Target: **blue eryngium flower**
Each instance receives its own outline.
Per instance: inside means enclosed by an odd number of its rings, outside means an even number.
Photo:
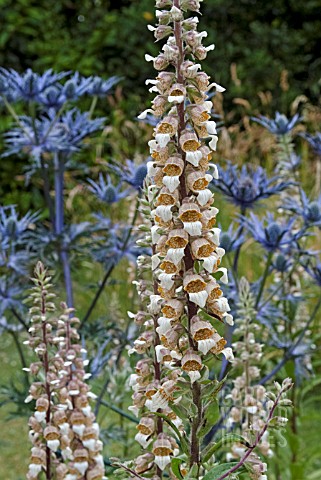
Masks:
[[[250,118],[254,121],[258,123],[267,129],[273,134],[278,136],[285,135],[291,131],[294,127],[301,119],[300,114],[295,114],[292,119],[288,119],[285,115],[278,112],[276,112],[274,119],[270,119],[261,115],[259,118],[254,117]]]
[[[130,192],[128,188],[127,190],[121,191],[121,182],[116,186],[114,186],[109,176],[107,174],[105,178],[100,173],[98,183],[88,178],[88,182],[90,185],[89,190],[96,195],[98,199],[108,204],[112,204],[117,202],[126,197],[127,197]]]
[[[12,69],[7,70],[0,67],[1,78],[6,82],[6,88],[1,93],[7,97],[10,101],[22,99],[28,101],[35,101],[46,89],[55,85],[69,74],[69,72],[54,73],[52,69],[47,70],[44,74],[39,74],[34,72],[29,68],[25,73],[21,74]]]
[[[307,272],[311,277],[315,284],[321,287],[321,262],[316,262],[313,266],[311,263],[306,266],[305,267],[305,268]]]
[[[272,252],[285,248],[295,241],[295,237],[292,235],[291,230],[294,223],[295,219],[290,219],[283,223],[277,222],[272,214],[268,213],[266,217],[262,220],[261,220],[251,212],[249,217],[251,218],[241,217],[240,221],[251,234],[254,240],[263,246],[267,251]]]
[[[98,130],[102,127],[105,120],[104,118],[90,119],[87,112],[82,113],[76,107],[67,112],[59,119],[55,119],[54,113],[51,112],[49,116],[43,116],[33,121],[29,116],[23,116],[19,118],[20,124],[5,134],[5,141],[7,149],[4,155],[19,154],[25,153],[31,156],[38,165],[41,154],[48,153],[61,152],[67,154],[78,151],[85,137]]]
[[[219,180],[213,180],[212,182],[216,189],[220,190],[231,202],[238,206],[243,210],[247,208],[251,208],[258,202],[263,199],[269,198],[273,195],[278,194],[290,186],[291,182],[280,181],[278,176],[268,178],[266,172],[262,167],[252,168],[246,165],[240,168],[228,161],[226,169],[219,168]]]
[[[299,215],[303,218],[304,222],[307,227],[312,226],[321,226],[321,196],[315,200],[309,200],[305,192],[301,189],[301,201],[291,197],[286,199],[284,203],[283,208],[290,211],[295,215]]]
[[[18,281],[17,283],[12,276],[11,280],[4,276],[0,277],[0,317],[4,314],[7,309],[14,309],[20,311],[23,309],[22,299],[23,297],[23,293],[24,289],[18,285]]]
[[[141,190],[143,186],[145,178],[147,174],[147,167],[146,162],[138,165],[134,163],[134,162],[130,160],[126,160],[125,165],[115,164],[108,167],[119,176],[121,181],[126,183],[130,185],[137,190]]]
[[[110,93],[114,85],[118,83],[120,81],[120,77],[115,76],[111,77],[107,80],[103,80],[103,79],[97,76],[93,76],[95,77],[91,77],[91,81],[89,86],[87,89],[87,93],[92,96],[96,96],[101,97],[105,96]]]
[[[222,248],[228,253],[232,252],[236,250],[244,243],[245,239],[244,235],[240,234],[240,227],[235,228],[235,225],[231,222],[227,231],[221,231],[220,238],[220,247]]]
[[[316,154],[321,156],[321,132],[317,132],[314,136],[310,134],[304,133],[301,136],[306,139],[311,146],[315,154]]]
[[[39,212],[34,213],[30,212],[19,218],[14,205],[4,207],[0,207],[0,242],[3,247],[3,242],[18,242],[21,244],[29,237],[30,229],[39,219]]]

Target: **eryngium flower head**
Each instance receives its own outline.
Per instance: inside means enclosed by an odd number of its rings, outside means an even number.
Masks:
[[[262,245],[267,251],[272,252],[282,249],[288,246],[294,241],[294,237],[291,232],[295,219],[291,219],[281,223],[275,220],[273,214],[269,213],[267,215],[262,221],[256,215],[251,212],[250,214],[250,218],[241,217],[241,222],[251,234],[255,241]]]
[[[290,211],[296,215],[300,215],[303,219],[306,226],[321,226],[321,196],[315,200],[309,200],[305,192],[302,189],[301,194],[301,202],[297,199],[290,197],[286,199],[283,208]]]
[[[229,161],[225,170],[218,166],[219,176],[219,180],[212,180],[213,185],[225,195],[233,203],[243,209],[254,207],[260,200],[268,198],[273,195],[278,194],[290,186],[289,182],[280,181],[278,176],[268,178],[266,171],[261,167],[253,168],[245,164],[240,168]]]
[[[82,113],[76,107],[62,115],[59,121],[55,122],[53,112],[48,116],[43,116],[33,122],[31,118],[26,116],[20,117],[20,125],[15,127],[5,135],[5,141],[7,149],[4,155],[7,156],[13,154],[28,154],[38,163],[42,154],[47,153],[61,152],[66,154],[77,151],[80,148],[85,137],[100,129],[104,122],[105,118],[90,119],[87,112]]]
[[[311,146],[313,150],[316,155],[321,155],[321,133],[319,132],[317,132],[314,136],[310,134],[304,133],[306,134],[302,134],[302,137],[306,139]]]
[[[147,167],[146,163],[144,163],[137,165],[134,161],[127,159],[125,165],[115,164],[108,166],[114,172],[120,177],[120,181],[125,182],[131,186],[135,189],[139,191],[143,186],[147,173]]]
[[[308,264],[305,268],[307,272],[310,276],[314,282],[314,283],[320,287],[321,287],[321,262],[319,261],[320,262],[315,262],[314,266],[312,263]]]
[[[127,189],[121,192],[121,182],[116,186],[112,183],[111,179],[108,175],[104,178],[103,174],[100,174],[98,182],[93,181],[92,179],[88,179],[88,183],[90,184],[89,190],[100,200],[109,204],[117,203],[124,198],[128,196],[129,190]]]
[[[274,119],[270,119],[261,115],[259,118],[253,117],[252,116],[252,120],[258,123],[267,129],[273,134],[278,136],[285,135],[291,131],[294,127],[301,119],[300,114],[295,114],[290,120],[283,114],[276,112]]]
[[[236,250],[244,243],[245,239],[244,235],[240,232],[240,227],[234,229],[235,225],[231,223],[226,231],[222,231],[220,235],[220,246],[224,249],[227,254]]]
[[[29,68],[25,73],[21,74],[12,69],[7,70],[3,68],[0,68],[1,75],[4,83],[5,82],[6,87],[2,93],[4,95],[10,100],[17,100],[22,99],[28,101],[35,101],[46,89],[55,85],[69,74],[69,72],[62,72],[58,74],[54,73],[52,69],[47,70],[44,74],[39,74],[34,72]]]

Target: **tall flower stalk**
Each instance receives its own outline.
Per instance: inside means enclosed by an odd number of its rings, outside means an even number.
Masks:
[[[85,381],[91,376],[85,373],[85,362],[82,357],[83,353],[77,328],[80,320],[72,315],[73,309],[62,303],[60,316],[56,316],[56,307],[53,301],[55,295],[52,291],[51,279],[43,265],[38,261],[34,274],[34,287],[31,296],[33,304],[30,310],[31,317],[30,338],[27,342],[40,359],[32,363],[27,370],[34,376],[26,402],[35,402],[35,411],[29,420],[30,431],[29,436],[32,443],[31,456],[27,480],[35,480],[42,477],[48,480],[75,480],[79,479],[100,480],[104,478],[104,462],[101,452],[103,444],[99,439],[99,427],[90,406],[90,399],[95,398]]]
[[[206,472],[202,452],[204,437],[211,427],[214,399],[220,388],[216,378],[209,380],[209,370],[216,355],[222,353],[229,359],[233,358],[232,350],[226,347],[226,341],[217,330],[224,323],[232,324],[229,305],[220,288],[220,282],[227,283],[227,270],[220,266],[224,251],[219,245],[220,229],[215,227],[217,208],[213,206],[213,195],[208,186],[213,177],[217,178],[217,166],[210,163],[218,139],[215,122],[211,118],[213,103],[207,98],[210,90],[225,91],[218,83],[211,83],[197,61],[202,61],[215,46],[203,47],[202,40],[208,33],[197,33],[198,17],[183,18],[187,11],[199,12],[199,1],[158,1],[156,7],[169,9],[155,11],[159,22],[156,27],[148,26],[158,40],[169,37],[157,58],[146,55],[146,61],[151,61],[159,72],[157,78],[146,82],[156,94],[152,107],[141,114],[140,119],[151,113],[160,119],[154,131],[154,139],[149,142],[152,159],[149,163],[145,198],[142,202],[142,211],[148,219],[152,237],[146,236],[146,246],[150,240],[153,253],[151,260],[153,279],[150,283],[143,278],[138,287],[142,300],[149,305],[135,316],[136,322],[144,326],[130,353],[146,354],[144,358],[139,360],[130,381],[134,389],[132,411],[140,417],[136,439],[146,451],[135,462],[137,476],[154,472],[155,478],[162,479],[165,469],[180,477],[188,472],[195,478],[199,478]],[[146,271],[147,259],[140,258],[140,265]]]

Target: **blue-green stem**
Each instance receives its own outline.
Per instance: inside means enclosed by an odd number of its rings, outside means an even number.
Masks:
[[[80,329],[85,324],[91,315],[103,291],[106,284],[116,265],[112,264],[108,268],[100,285],[80,325]],[[129,229],[127,235],[125,239],[122,248],[123,253],[127,246],[138,215],[139,209],[138,211],[140,195],[138,196],[136,202],[134,215]]]
[[[55,196],[55,233],[60,241],[59,246],[59,254],[63,270],[67,301],[68,307],[73,307],[74,304],[73,299],[73,289],[72,284],[70,263],[67,250],[62,238],[64,227],[64,201],[63,197],[64,183],[64,159],[56,152],[54,155],[54,174]]]
[[[259,305],[260,300],[262,296],[265,284],[269,274],[269,271],[272,261],[273,252],[271,250],[268,254],[266,265],[262,280],[260,286],[258,294],[256,301],[255,308],[257,309]]]

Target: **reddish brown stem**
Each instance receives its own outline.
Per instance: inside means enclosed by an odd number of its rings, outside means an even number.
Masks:
[[[44,320],[42,328],[43,338],[43,342],[45,346],[45,351],[43,359],[45,374],[45,388],[49,404],[46,414],[46,421],[47,427],[50,423],[51,413],[51,396],[50,385],[48,381],[49,365],[48,351],[47,338],[47,322]],[[51,480],[52,476],[51,475],[51,452],[48,446],[46,446],[46,479]],[[43,285],[41,286],[42,290],[41,311],[41,315],[45,316],[46,314],[45,294]]]
[[[201,389],[199,384],[195,382],[192,387],[193,402],[197,409],[197,414],[192,423],[191,430],[190,463],[191,468],[195,463],[200,467],[200,442],[197,433],[202,417],[202,412]],[[185,83],[181,68],[184,60],[184,51],[182,35],[182,26],[181,22],[174,22],[174,32],[176,44],[179,50],[179,54],[176,66],[176,70],[177,82],[181,84]],[[185,107],[184,102],[177,105],[178,121],[179,119],[178,128],[177,141],[179,146],[180,138],[182,131],[186,128],[185,119]],[[180,178],[180,187],[181,199],[187,198],[186,173],[186,157],[184,153],[179,147],[179,151],[183,158],[185,167],[183,173]],[[184,261],[185,271],[193,269],[194,265],[194,261],[191,252],[190,246],[188,245],[185,251]],[[188,330],[190,331],[192,317],[197,314],[197,305],[187,299],[188,315]],[[197,347],[190,334],[189,335],[189,345],[197,352]],[[173,5],[179,9],[180,4],[179,0],[174,0]]]

